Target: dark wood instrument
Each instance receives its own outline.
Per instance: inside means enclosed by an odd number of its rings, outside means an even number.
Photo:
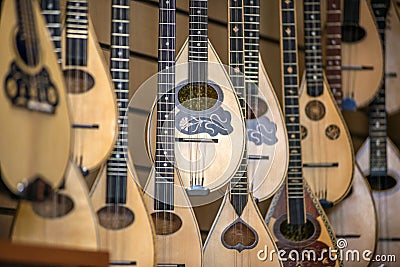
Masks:
[[[117,137],[117,117],[118,115],[116,103],[116,99],[111,78],[101,50],[96,37],[88,12],[88,1],[76,0],[68,0],[66,4],[66,14],[65,29],[63,33],[63,71],[66,84],[73,121],[72,126],[74,133],[73,152],[73,159],[80,167],[84,175],[97,168],[106,161],[111,152]]]
[[[284,105],[286,124],[289,140],[289,167],[285,185],[280,190],[273,199],[267,214],[266,221],[273,234],[278,248],[284,250],[287,254],[294,249],[301,255],[304,250],[314,250],[316,257],[303,257],[288,259],[282,264],[286,266],[340,266],[341,262],[333,257],[331,258],[327,255],[322,255],[324,249],[337,249],[335,235],[318,199],[304,180],[303,175],[302,150],[300,116],[298,75],[296,26],[295,3],[291,0],[280,0],[281,38],[282,82],[284,92]],[[319,19],[306,13],[306,21],[312,22]],[[313,10],[315,4],[305,5],[305,11]]]
[[[198,267],[203,266],[203,260],[202,243],[197,222],[178,170],[175,163],[175,74],[176,22],[176,5],[175,0],[161,0],[159,4],[159,44],[157,84],[157,98],[156,103],[157,107],[156,146],[154,166],[145,187],[145,196],[148,201],[150,213],[155,227],[157,246],[157,263],[159,267],[169,266],[173,267],[188,266]]]
[[[400,173],[400,159],[398,150],[390,140],[387,135],[387,114],[385,109],[386,95],[385,85],[384,81],[378,93],[369,107],[369,137],[357,153],[357,160],[363,173],[367,178],[372,189],[377,211],[379,231],[378,232],[378,242],[376,252],[377,255],[396,255],[397,259],[400,255],[400,220],[397,215],[400,202],[400,187],[399,183]],[[386,44],[385,41],[386,16],[391,1],[385,0],[374,0],[371,1],[383,46],[385,51]],[[397,266],[397,263],[386,261],[384,262],[374,262],[372,266]]]
[[[130,0],[112,0],[112,8],[110,66],[111,75],[113,80],[119,109],[118,125],[119,129],[116,144],[112,153],[107,162],[102,168],[91,192],[91,199],[96,212],[99,223],[100,248],[110,252],[110,265],[139,266],[145,267],[156,266],[156,248],[154,230],[141,190],[136,182],[137,176],[128,155],[128,122],[126,116],[128,108],[129,92],[129,62],[130,48],[129,44],[130,22]]]
[[[10,191],[21,198],[37,200],[44,200],[50,193],[51,189],[60,186],[69,163],[71,135],[70,121],[64,84],[59,66],[48,34],[45,30],[45,25],[36,1],[20,0],[16,1],[3,1],[0,29],[1,36],[3,36],[3,46],[0,52],[2,63],[0,67],[0,75],[3,87],[0,91],[0,118],[1,128],[0,149],[1,178]]]
[[[304,21],[304,34],[306,51],[305,56],[305,72],[301,86],[300,109],[303,167],[304,176],[310,186],[325,207],[331,206],[341,201],[345,196],[349,190],[353,179],[354,163],[354,153],[350,135],[340,111],[337,106],[330,90],[322,66],[322,52],[321,21],[320,1],[310,0],[304,0],[304,15],[306,18]]]
[[[205,242],[204,250],[205,266],[265,266],[265,263],[258,258],[258,252],[264,249],[265,246],[271,249],[276,249],[273,239],[255,203],[249,187],[249,182],[247,170],[248,166],[247,145],[247,140],[244,140],[245,152],[240,167],[231,180],[228,193],[224,197],[222,204]],[[229,38],[229,55],[230,76],[236,92],[240,100],[243,118],[245,118],[248,111],[246,103],[246,89],[245,78],[243,74],[245,69],[244,53],[245,53],[244,47],[243,0],[231,0],[229,3],[229,22],[228,26]],[[267,263],[271,266],[282,266],[279,259],[275,258]]]

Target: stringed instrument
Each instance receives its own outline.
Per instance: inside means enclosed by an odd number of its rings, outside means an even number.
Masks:
[[[354,110],[365,106],[371,102],[379,89],[383,75],[383,58],[382,49],[379,37],[371,10],[367,0],[344,0],[343,5],[342,40],[342,78],[343,82],[342,87],[343,96],[342,105],[342,110]]]
[[[247,168],[248,157],[246,149],[248,140],[244,139],[245,152],[239,169],[231,179],[228,191],[223,200],[219,211],[215,219],[205,242],[204,251],[205,266],[266,266],[258,257],[258,252],[266,247],[277,250],[271,235],[258,209],[250,190]],[[244,53],[243,0],[231,0],[229,3],[229,21],[228,25],[229,41],[229,56],[230,76],[236,92],[240,100],[243,118],[246,118],[246,114],[248,110],[246,103],[246,93],[248,90],[243,73],[245,69]],[[278,258],[276,258],[268,262],[269,266],[282,266]],[[258,2],[253,4],[258,6]]]
[[[338,239],[346,239],[347,245],[343,250],[345,254],[350,250],[364,251],[368,250],[374,253],[377,241],[377,228],[378,224],[376,214],[375,204],[372,196],[372,192],[367,182],[356,163],[354,170],[353,182],[350,190],[347,196],[339,203],[333,207],[326,209],[326,212]],[[341,59],[341,0],[328,0],[327,5],[326,40],[326,76],[331,89],[334,93],[336,103],[340,106],[342,98]],[[347,260],[345,266],[365,266],[369,263],[365,260],[359,261],[355,261]]]
[[[68,0],[66,4],[66,18],[62,41],[63,49],[63,63],[62,67],[66,83],[73,121],[72,126],[74,131],[73,154],[73,159],[80,167],[84,175],[97,168],[107,159],[111,152],[117,137],[117,116],[116,99],[110,75],[108,71],[99,45],[94,30],[93,25],[88,14],[88,0]]]
[[[282,0],[280,4],[282,79],[286,125],[289,139],[289,165],[286,182],[274,197],[266,216],[266,221],[274,236],[277,247],[285,251],[285,259],[284,266],[341,266],[340,260],[333,257],[329,257],[327,253],[322,254],[324,250],[337,249],[335,235],[319,201],[303,178],[302,150],[299,99],[298,68],[297,58],[298,54],[297,45],[295,3],[291,0]],[[297,251],[301,256],[304,250],[313,250],[316,257],[289,259],[288,255],[292,250]],[[308,12],[315,9],[319,2],[314,3],[306,2],[305,9],[306,20],[310,23],[320,19],[317,15],[311,18]]]
[[[66,101],[65,89],[61,73],[57,63],[56,56],[52,53],[53,49],[48,33],[44,31],[45,25],[36,1],[24,0],[16,1],[3,1],[0,29],[1,36],[3,36],[3,46],[0,52],[2,63],[0,67],[0,75],[3,87],[0,91],[0,122],[2,126],[0,132],[0,159],[1,179],[10,191],[21,198],[37,200],[44,200],[50,193],[51,189],[57,188],[62,182],[69,163],[71,135],[69,113]]]
[[[225,192],[224,188],[239,166],[243,150],[239,145],[245,136],[243,123],[240,113],[240,106],[225,68],[208,38],[208,1],[200,0],[189,0],[189,37],[177,55],[176,96],[176,135],[175,160],[185,187],[189,196],[204,196],[193,200],[200,201],[197,205],[220,198]],[[147,131],[150,135],[148,140],[149,155],[154,158],[155,144],[156,109],[150,116],[148,126],[151,128]]]
[[[305,72],[301,86],[300,105],[301,135],[303,150],[302,154],[304,176],[313,191],[320,200],[324,207],[331,206],[341,201],[347,193],[352,183],[354,166],[354,154],[349,132],[346,126],[343,118],[330,91],[322,66],[322,49],[320,1],[310,0],[305,0],[304,21],[304,34],[306,51],[305,54]]]
[[[116,144],[112,153],[107,162],[101,170],[91,191],[91,199],[99,221],[100,243],[100,248],[110,251],[110,265],[139,266],[145,267],[156,266],[156,251],[154,229],[143,198],[142,192],[136,183],[136,173],[132,167],[128,153],[128,123],[126,115],[128,110],[129,90],[129,62],[130,48],[129,44],[130,20],[130,0],[112,0],[112,8],[110,69],[115,88],[119,110],[119,132]]]
[[[61,188],[56,190],[50,197],[43,201],[35,202],[30,202],[22,200],[19,203],[12,227],[11,238],[13,242],[18,242],[42,244],[80,249],[98,250],[98,236],[97,221],[88,194],[87,186],[79,169],[71,160],[64,177],[64,182]],[[46,19],[48,28],[52,37],[59,62],[61,63],[61,47],[60,0],[41,0],[42,13]]]
[[[378,94],[369,107],[369,137],[362,146],[357,154],[357,161],[359,164],[362,172],[367,178],[373,191],[373,195],[376,206],[379,226],[378,237],[379,236],[376,253],[378,255],[393,255],[400,256],[400,220],[398,215],[398,208],[400,204],[399,182],[400,176],[400,154],[398,150],[387,136],[387,115],[385,109],[386,96],[385,83],[383,82]],[[385,0],[373,0],[371,2],[379,29],[384,51],[386,46],[385,39],[386,15],[391,1]],[[396,262],[374,262],[373,266],[393,266],[397,266]]]
[[[286,129],[283,116],[280,105],[263,64],[259,50],[259,35],[260,27],[259,22],[260,13],[259,0],[244,0],[243,4],[244,18],[244,70],[246,89],[246,102],[248,106],[248,111],[246,121],[248,142],[247,143],[248,163],[247,168],[254,197],[261,201],[271,197],[281,186],[286,175],[288,160],[288,143]]]
[[[159,11],[159,36],[157,86],[157,101],[156,152],[154,165],[144,189],[151,216],[155,227],[157,243],[157,266],[179,267],[184,266],[203,266],[202,242],[197,222],[178,170],[175,164],[175,84],[176,15],[176,0],[160,0]]]

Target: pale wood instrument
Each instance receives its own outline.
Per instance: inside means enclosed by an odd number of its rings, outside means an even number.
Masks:
[[[97,168],[106,161],[111,152],[117,137],[117,112],[116,99],[111,78],[101,50],[95,34],[93,25],[88,14],[88,1],[76,0],[67,0],[65,28],[62,38],[63,56],[63,72],[66,83],[73,121],[72,128],[74,129],[73,158],[81,169],[84,175]]]
[[[288,259],[282,265],[287,266],[311,265],[318,266],[340,266],[341,262],[322,254],[324,249],[337,249],[335,235],[318,199],[304,180],[303,175],[301,134],[299,99],[297,51],[295,1],[280,0],[281,39],[282,81],[284,93],[284,106],[286,123],[289,139],[289,165],[286,183],[274,197],[267,214],[266,221],[274,236],[277,247],[284,250],[287,254],[294,249],[301,255],[304,250],[313,250],[317,258],[299,258],[292,260]],[[312,23],[320,18],[305,12],[305,21]],[[309,6],[305,11],[318,10],[314,3],[308,2]]]
[[[0,29],[1,36],[3,36],[3,46],[0,52],[2,63],[0,67],[0,75],[3,87],[0,91],[0,122],[2,126],[0,132],[0,158],[1,178],[11,192],[22,198],[44,199],[50,190],[57,187],[61,184],[69,162],[71,137],[70,122],[63,80],[51,42],[38,6],[36,1],[24,0],[17,1],[3,1]]]
[[[203,266],[202,244],[198,225],[187,195],[175,164],[175,67],[176,5],[175,0],[161,0],[159,8],[159,45],[157,95],[157,107],[156,152],[154,166],[144,189],[149,209],[155,228],[157,244],[157,266],[169,266],[173,267],[186,266]]]
[[[156,266],[156,246],[153,226],[140,189],[136,182],[136,174],[131,164],[128,154],[128,122],[126,117],[128,108],[129,92],[129,62],[130,48],[129,44],[130,6],[130,0],[112,0],[112,9],[110,65],[111,74],[115,89],[119,110],[118,124],[119,128],[117,141],[113,151],[107,162],[103,167],[91,191],[91,199],[99,221],[100,248],[110,252],[110,265],[139,266],[145,267]]]
[[[267,247],[272,250],[276,248],[271,235],[255,203],[250,188],[247,170],[248,166],[247,143],[248,142],[245,138],[244,142],[245,152],[240,167],[231,180],[229,189],[223,200],[222,204],[205,242],[204,250],[205,266],[265,266],[265,263],[259,259],[258,255],[259,251]],[[248,111],[246,92],[247,88],[243,74],[245,70],[244,56],[245,52],[244,47],[243,0],[231,0],[229,3],[229,22],[228,26],[229,38],[229,54],[230,76],[236,92],[240,100],[243,119]],[[282,266],[279,259],[275,258],[268,262],[268,266]],[[247,9],[253,4],[246,1]],[[257,1],[252,3],[258,8],[259,4]]]

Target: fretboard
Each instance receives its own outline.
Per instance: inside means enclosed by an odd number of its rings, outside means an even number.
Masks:
[[[387,157],[386,148],[387,126],[387,114],[385,108],[385,79],[383,79],[381,87],[376,97],[369,107],[369,126],[370,148],[370,172],[371,176],[386,176],[387,172]],[[385,39],[386,17],[389,7],[390,1],[386,0],[372,0],[371,4],[380,35],[384,54],[385,56]]]
[[[304,0],[304,26],[305,58],[306,64],[305,68],[306,72],[307,94],[311,96],[320,96],[323,92],[323,84],[322,53],[321,23],[320,0]]]
[[[297,46],[296,25],[295,4],[293,0],[281,0],[281,49],[282,71],[282,81],[284,93],[284,103],[285,119],[289,141],[289,162],[287,178],[287,190],[288,212],[289,223],[294,224],[304,224],[306,219],[304,210],[304,194],[301,149],[301,140],[299,114],[299,97],[298,64],[297,60],[298,54]]]
[[[341,0],[327,0],[327,10],[326,33],[326,71],[327,79],[338,106],[342,106],[341,105],[343,95],[342,86],[342,82],[341,59],[342,59],[341,52]]]
[[[244,47],[243,14],[243,4],[242,0],[229,0],[229,21],[228,25],[229,39],[229,57],[230,77],[236,93],[240,102],[243,118],[246,118],[246,94],[244,76],[243,77],[244,69]],[[230,182],[230,200],[236,212],[239,216],[242,214],[243,210],[247,203],[248,192],[247,163],[246,140],[245,143],[245,148],[243,157],[240,166]]]
[[[360,0],[344,0],[343,19],[343,25],[350,25],[355,26],[359,25],[360,7]]]
[[[196,82],[206,82],[208,78],[208,68],[207,64],[208,60],[208,0],[190,0],[189,32],[189,53],[188,60],[190,63],[189,74],[189,78],[191,83]]]
[[[175,115],[174,111],[175,105],[175,68],[176,22],[176,7],[175,0],[160,0],[159,15],[159,37],[158,60],[158,67],[159,71],[158,78],[157,124],[156,129],[156,151],[155,168],[156,172],[155,185],[155,195],[154,210],[174,210],[174,143],[175,121]]]
[[[258,95],[258,91],[259,77],[258,73],[259,71],[259,42],[260,20],[260,5],[259,0],[244,0],[244,34],[245,38],[244,47],[245,53],[244,57],[245,65],[244,72],[246,79],[246,92],[248,101],[252,96]]]
[[[88,51],[87,47],[88,31],[88,0],[67,0],[66,19],[66,55],[65,64],[68,66],[87,66],[87,55]]]
[[[119,129],[117,142],[111,155],[107,163],[107,203],[111,203],[122,204],[126,203],[127,171],[127,147],[128,133],[126,116],[127,112],[129,97],[129,28],[130,0],[112,0],[111,46],[110,69],[115,89],[119,111],[118,121]]]
[[[47,27],[51,35],[52,40],[55,48],[55,52],[57,56],[58,61],[61,65],[62,52],[61,47],[61,17],[60,4],[60,0],[41,0],[41,7],[42,13],[46,19]]]

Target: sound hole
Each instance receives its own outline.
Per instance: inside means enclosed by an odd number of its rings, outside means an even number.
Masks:
[[[388,190],[394,188],[397,184],[397,180],[394,178],[390,176],[367,176],[367,179],[373,191],[381,191]]]
[[[182,221],[176,214],[169,212],[156,212],[151,214],[154,224],[157,236],[158,235],[169,235],[174,233],[178,231],[182,226]]]
[[[323,103],[317,100],[313,100],[308,103],[307,104],[305,109],[307,117],[311,120],[316,121],[321,120],[325,115],[325,107]]]
[[[235,249],[240,252],[245,249],[250,249],[256,246],[258,242],[258,237],[256,232],[250,226],[240,219],[238,219],[224,230],[221,237],[223,245],[229,249]]]
[[[68,196],[58,193],[56,193],[44,201],[38,202],[33,202],[32,207],[33,211],[38,215],[45,218],[57,218],[62,217],[66,215],[72,211],[74,207],[74,203],[72,199]]]
[[[134,222],[135,216],[133,212],[130,209],[120,205],[110,205],[104,207],[97,211],[97,215],[99,220],[99,224],[103,227],[107,229],[114,230],[118,230],[126,228]]]
[[[308,220],[307,220],[305,224],[296,225],[294,224],[288,224],[288,220],[284,220],[280,225],[279,229],[281,234],[283,235],[283,237],[289,240],[298,242],[307,240],[313,236],[316,230],[312,222]]]
[[[88,73],[82,70],[76,69],[70,69],[68,70],[64,70],[64,75],[66,82],[67,89],[68,93],[77,94],[84,93],[88,91],[94,87],[95,82],[92,76]]]
[[[207,84],[187,84],[180,89],[178,93],[178,100],[181,105],[190,110],[197,111],[201,111],[206,110],[214,106],[218,100],[218,93],[211,85]]]
[[[366,33],[364,29],[356,25],[343,25],[342,28],[342,41],[344,42],[351,43],[360,41],[365,37]]]
[[[255,119],[262,116],[263,115],[268,112],[268,106],[266,102],[264,100],[257,97],[255,97],[249,99],[250,105],[247,105],[247,119]]]
[[[333,124],[327,127],[325,131],[326,136],[331,140],[335,140],[339,138],[340,136],[340,129],[337,125],[333,125]]]

